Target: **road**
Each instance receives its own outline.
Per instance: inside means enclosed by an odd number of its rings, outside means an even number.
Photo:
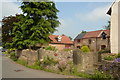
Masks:
[[[3,56],[2,59],[2,78],[67,78],[71,76],[69,76],[58,74],[47,72],[44,71],[31,69],[21,65],[14,62],[10,59],[7,57]]]

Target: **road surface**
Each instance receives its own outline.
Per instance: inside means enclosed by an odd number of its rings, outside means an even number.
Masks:
[[[69,76],[58,74],[47,72],[44,71],[31,69],[21,65],[14,62],[10,59],[4,56],[2,58],[2,78],[67,78],[71,77]]]

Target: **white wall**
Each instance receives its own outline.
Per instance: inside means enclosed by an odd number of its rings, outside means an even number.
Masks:
[[[119,2],[115,2],[112,7],[111,20],[111,30],[110,34],[111,46],[111,53],[119,53],[120,51],[120,34],[119,36],[120,32],[120,22],[119,24],[120,20],[120,9],[119,11],[120,7],[119,9],[120,5],[120,4],[117,3]]]

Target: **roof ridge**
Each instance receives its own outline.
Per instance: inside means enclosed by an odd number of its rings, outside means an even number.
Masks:
[[[98,30],[94,31],[89,31],[86,33],[90,32],[94,32],[101,31],[110,31],[108,30]]]

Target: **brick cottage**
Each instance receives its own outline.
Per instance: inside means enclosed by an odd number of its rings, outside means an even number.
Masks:
[[[90,48],[90,50],[94,52],[102,50],[110,50],[110,30],[100,30],[96,31],[92,31],[84,33],[82,33],[78,34],[76,38],[74,40],[74,44],[75,48],[81,48],[81,46],[86,45]]]
[[[68,36],[64,35],[50,35],[49,37],[51,41],[49,44],[49,46],[53,46],[57,48],[58,50],[62,50],[68,48],[72,48],[73,46],[73,41],[71,40],[70,39]]]

